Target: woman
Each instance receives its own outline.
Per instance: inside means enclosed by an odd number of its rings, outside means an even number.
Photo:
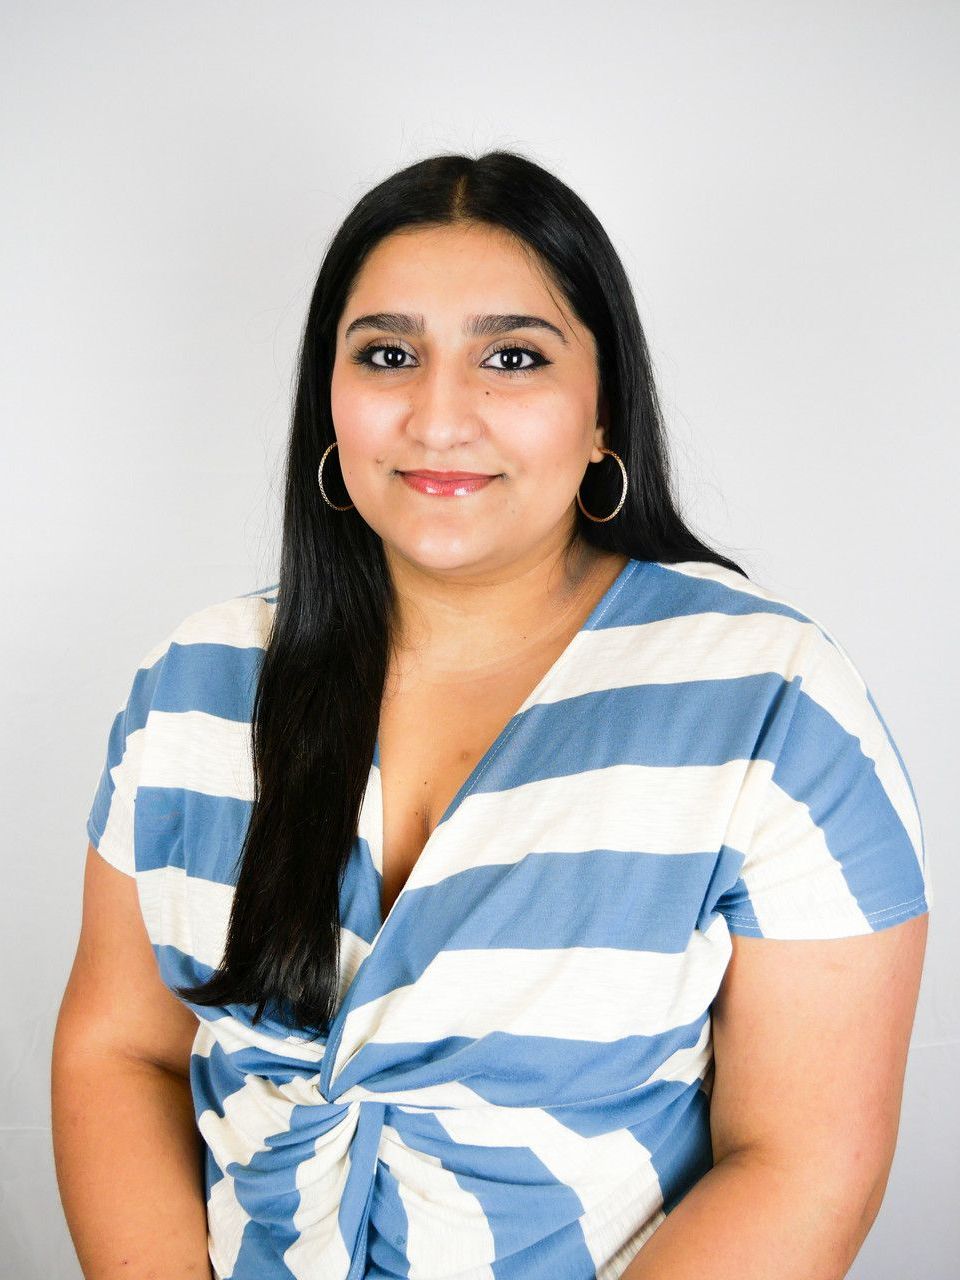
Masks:
[[[646,344],[624,270],[596,217],[561,181],[520,155],[432,157],[390,177],[360,200],[328,247],[307,316],[289,451],[279,584],[192,613],[142,661],[114,728],[91,813],[82,936],[58,1023],[54,1060],[55,1151],[65,1210],[87,1276],[205,1274],[233,1280],[359,1276],[480,1277],[828,1277],[844,1275],[878,1210],[890,1164],[926,934],[927,886],[919,816],[906,770],[857,669],[825,628],[698,540],[678,515]]]

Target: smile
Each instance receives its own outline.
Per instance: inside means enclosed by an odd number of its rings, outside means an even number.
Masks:
[[[417,491],[428,495],[449,497],[464,496],[479,491],[499,477],[495,475],[482,475],[466,473],[416,472],[399,472],[399,475],[406,484]]]

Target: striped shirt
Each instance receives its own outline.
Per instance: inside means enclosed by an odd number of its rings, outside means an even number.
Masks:
[[[902,758],[865,682],[838,641],[808,615],[737,573],[709,562],[661,563],[631,559],[454,796],[385,919],[381,919],[382,821],[378,747],[375,753],[341,892],[341,963],[337,1012],[326,1038],[311,1041],[271,1011],[254,1027],[251,1006],[191,1007],[199,1021],[190,1061],[191,1088],[204,1147],[209,1253],[218,1280],[343,1280],[403,1276],[468,1280],[616,1280],[656,1227],[712,1164],[708,1109],[713,1077],[711,1006],[732,953],[731,934],[770,939],[822,939],[871,933],[926,912],[931,897],[917,800]],[[111,864],[132,876],[161,977],[168,987],[207,979],[222,957],[240,849],[254,796],[250,725],[256,681],[276,605],[276,586],[214,604],[188,616],[142,660],[109,735],[106,761],[86,826],[91,842]]]

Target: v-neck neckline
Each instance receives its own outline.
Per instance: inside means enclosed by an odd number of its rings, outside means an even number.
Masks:
[[[373,785],[373,769],[377,770],[380,790],[379,819],[379,841],[380,873],[376,888],[378,928],[369,946],[372,953],[405,894],[421,868],[425,858],[444,833],[445,827],[519,724],[521,715],[539,700],[542,694],[565,664],[582,634],[593,629],[642,561],[630,557],[538,682],[509,717],[493,741],[476,763],[428,836],[413,866],[386,914],[382,914],[382,894],[384,839],[383,793],[380,772],[380,739],[379,726],[376,739],[374,763],[371,768],[368,786]]]

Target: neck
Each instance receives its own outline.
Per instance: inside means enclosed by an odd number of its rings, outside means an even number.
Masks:
[[[461,571],[434,570],[415,564],[384,545],[396,593],[395,646],[398,660],[411,659],[437,673],[475,673],[507,666],[537,652],[567,629],[612,558],[579,539],[568,550],[566,544],[539,549],[507,565],[489,569]]]

